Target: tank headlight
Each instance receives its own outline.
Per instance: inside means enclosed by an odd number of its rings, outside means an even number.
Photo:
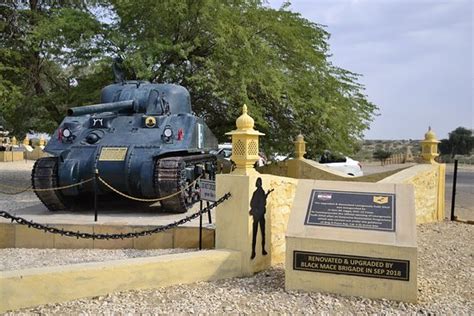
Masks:
[[[156,118],[151,116],[145,118],[145,126],[149,128],[155,127],[156,123]]]
[[[68,128],[64,128],[62,132],[62,136],[66,138],[67,138],[71,137],[72,133],[71,132]]]
[[[171,138],[173,134],[172,129],[167,127],[167,128],[164,129],[163,135],[168,138]]]

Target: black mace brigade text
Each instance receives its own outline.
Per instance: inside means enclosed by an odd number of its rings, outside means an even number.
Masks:
[[[332,254],[317,253],[298,251],[294,251],[293,262],[293,266],[294,270],[328,273],[353,275],[357,276],[400,280],[405,281],[409,281],[409,260],[388,259]]]

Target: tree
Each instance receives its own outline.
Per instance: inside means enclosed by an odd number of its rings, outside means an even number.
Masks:
[[[0,115],[5,121],[6,127],[12,131],[14,135],[22,137],[28,130],[33,129],[52,132],[62,119],[66,108],[75,102],[71,98],[75,78],[81,65],[67,68],[67,64],[58,62],[59,57],[67,56],[67,51],[75,49],[81,60],[86,60],[86,55],[77,50],[81,46],[90,51],[90,40],[100,29],[96,20],[86,9],[86,4],[79,1],[44,1],[30,0],[26,2],[20,1],[8,1],[0,5],[0,77]],[[84,96],[89,96],[91,91],[84,91]]]
[[[386,160],[391,157],[392,153],[389,151],[388,151],[381,149],[377,149],[373,154],[373,158],[381,161],[381,165],[384,165]]]
[[[474,146],[474,137],[472,131],[463,127],[459,127],[449,133],[449,139],[442,139],[439,148],[441,155],[451,155],[451,159],[456,155],[470,155]]]
[[[226,140],[224,133],[235,128],[235,120],[241,113],[241,106],[246,103],[258,129],[271,137],[262,138],[262,144],[267,152],[291,152],[293,138],[300,132],[304,132],[309,157],[314,157],[325,149],[349,153],[353,151],[372,119],[377,108],[364,96],[364,87],[357,82],[359,75],[335,66],[328,59],[330,53],[328,43],[329,35],[321,25],[311,22],[288,10],[286,5],[279,10],[270,9],[257,0],[222,1],[218,0],[161,1],[147,0],[105,0],[76,6],[42,9],[41,19],[24,38],[40,42],[38,49],[44,65],[55,72],[50,78],[60,78],[61,84],[55,84],[45,76],[42,80],[48,84],[45,92],[33,94],[36,107],[44,110],[44,119],[58,123],[65,108],[90,102],[99,95],[100,88],[112,78],[105,65],[110,64],[112,55],[123,57],[129,79],[139,78],[153,82],[181,84],[190,90],[194,112],[204,118],[221,142]],[[108,15],[107,21],[92,12],[102,12]],[[4,115],[10,123],[11,105]],[[41,124],[32,122],[37,129]],[[24,96],[24,90],[20,89],[20,94]]]

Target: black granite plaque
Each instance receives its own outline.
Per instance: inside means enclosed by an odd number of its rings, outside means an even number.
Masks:
[[[410,261],[406,260],[391,259],[367,257],[337,254],[319,253],[300,251],[293,251],[293,269],[296,270],[325,273],[352,275],[355,276],[376,278],[391,279],[405,281],[409,281],[409,275]]]
[[[305,225],[326,226],[368,230],[389,231],[395,231],[395,195],[386,193],[349,192],[343,191],[312,190],[309,204],[305,220]]]

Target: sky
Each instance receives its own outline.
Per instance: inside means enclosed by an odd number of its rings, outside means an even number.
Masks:
[[[473,97],[474,85],[473,44],[474,40],[473,27],[474,0],[292,0],[290,11],[297,12],[310,21],[325,25],[327,30],[331,35],[329,42],[332,55],[331,60],[334,65],[363,75],[359,81],[365,85],[367,98],[379,107],[379,114],[371,124],[370,129],[365,134],[365,139],[422,139],[429,125],[440,139],[447,138],[449,132],[460,126],[473,129],[474,123]],[[269,0],[269,5],[274,8],[279,8],[284,0]]]

